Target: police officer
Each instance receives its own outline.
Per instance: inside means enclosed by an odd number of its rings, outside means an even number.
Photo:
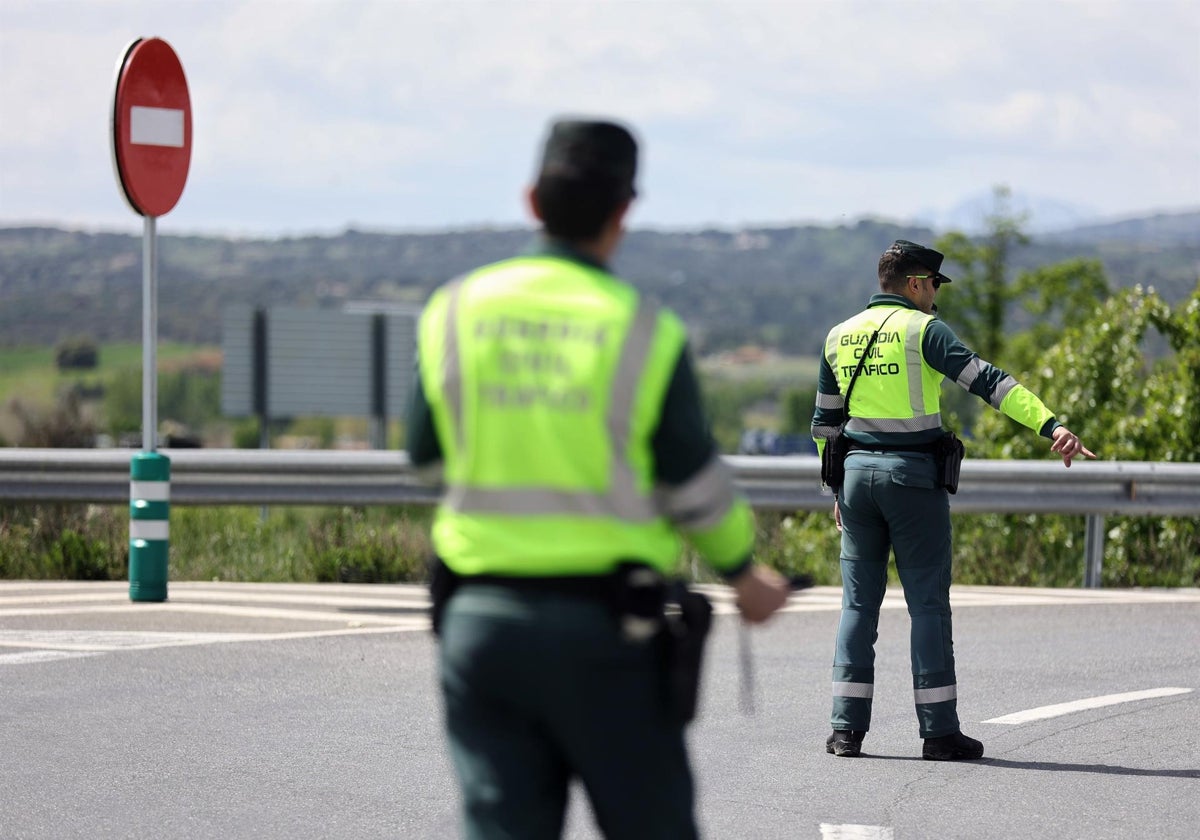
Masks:
[[[884,596],[889,549],[893,550],[911,621],[911,660],[915,705],[925,760],[961,760],[982,758],[984,745],[960,732],[949,598],[951,571],[951,527],[948,496],[935,452],[945,443],[939,410],[940,385],[944,376],[1011,418],[1052,441],[1050,448],[1069,467],[1074,456],[1096,457],[1035,396],[1012,377],[969,350],[944,323],[934,317],[937,289],[952,280],[941,273],[942,253],[899,239],[882,254],[877,267],[881,293],[871,296],[867,309],[834,327],[826,336],[811,431],[821,451],[848,414],[844,432],[850,443],[843,485],[835,500],[834,516],[841,534],[842,609],[833,664],[832,733],[826,741],[826,751],[839,756],[858,756],[871,719],[874,672],[874,650],[880,605]],[[844,398],[857,369],[849,406]]]
[[[684,741],[684,720],[665,700],[659,581],[676,567],[682,535],[735,589],[743,618],[762,622],[788,598],[787,582],[773,570],[751,562],[753,515],[738,493],[708,431],[682,322],[609,272],[608,263],[622,238],[624,218],[635,195],[637,144],[627,128],[609,121],[563,120],[552,124],[527,203],[543,228],[538,246],[525,255],[483,267],[435,291],[419,324],[419,381],[409,424],[408,452],[417,466],[442,460],[445,491],[431,530],[441,565],[434,584],[446,729],[462,795],[466,835],[473,838],[555,838],[561,833],[570,780],[581,779],[601,831],[613,838],[687,838],[696,836],[692,779]]]

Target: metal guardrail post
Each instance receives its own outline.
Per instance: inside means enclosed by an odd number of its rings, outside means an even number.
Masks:
[[[1104,542],[1104,516],[1100,514],[1087,514],[1085,528],[1085,544],[1084,577],[1083,588],[1100,588]]]

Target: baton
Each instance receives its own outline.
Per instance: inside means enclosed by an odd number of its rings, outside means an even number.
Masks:
[[[743,714],[753,716],[755,712],[755,681],[753,655],[751,647],[750,629],[744,620],[740,620],[738,634],[740,682],[739,705]],[[797,591],[813,587],[815,581],[811,575],[803,574],[789,576],[788,581],[791,591]]]
[[[740,689],[739,706],[744,715],[753,716],[755,712],[754,705],[754,697],[755,693],[753,659],[750,640],[750,630],[744,620],[739,620],[739,651],[740,673]]]

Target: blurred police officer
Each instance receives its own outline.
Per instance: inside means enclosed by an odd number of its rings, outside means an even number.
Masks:
[[[419,325],[419,381],[409,426],[408,452],[417,466],[442,460],[445,489],[431,532],[442,565],[435,575],[434,594],[446,728],[463,799],[466,834],[473,838],[556,838],[561,832],[570,779],[581,779],[601,830],[610,838],[694,838],[693,784],[684,741],[685,720],[665,702],[660,602],[644,602],[678,563],[681,535],[735,587],[743,618],[762,622],[785,602],[789,588],[780,575],[751,561],[753,515],[735,489],[708,431],[682,323],[673,313],[652,303],[608,270],[635,192],[637,145],[626,127],[607,121],[565,120],[552,124],[528,203],[544,230],[533,252],[475,270],[433,293]]]
[[[833,732],[826,741],[827,751],[839,756],[857,756],[870,725],[874,679],[874,650],[880,605],[886,588],[889,549],[893,549],[911,620],[911,660],[915,705],[925,760],[978,759],[984,745],[960,732],[949,598],[952,548],[948,493],[942,466],[947,447],[939,410],[941,380],[946,377],[1014,420],[1052,441],[1050,448],[1069,467],[1074,456],[1096,457],[1028,389],[966,347],[934,313],[938,288],[951,280],[940,272],[943,254],[901,239],[885,250],[878,263],[880,293],[871,297],[867,309],[829,331],[820,368],[812,433],[822,451],[848,414],[844,434],[850,443],[843,484],[835,499],[834,515],[841,533],[843,604],[833,665]],[[849,406],[844,397],[857,371]]]

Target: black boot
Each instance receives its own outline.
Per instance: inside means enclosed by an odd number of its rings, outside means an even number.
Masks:
[[[984,752],[983,744],[979,741],[964,735],[959,731],[948,735],[924,739],[923,756],[925,760],[947,761],[972,760],[981,758]]]
[[[865,736],[865,731],[834,730],[826,742],[826,752],[842,757],[855,757],[860,755],[862,742]]]

